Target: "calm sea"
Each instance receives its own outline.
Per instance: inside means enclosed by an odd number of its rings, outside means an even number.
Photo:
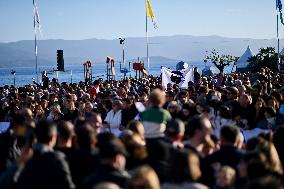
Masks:
[[[72,82],[78,82],[84,80],[84,68],[82,64],[78,64],[74,65],[65,65],[65,72],[61,72],[49,74],[50,79],[54,78],[58,78],[59,82],[66,82],[70,83],[72,77]],[[15,76],[15,80],[16,86],[22,86],[27,84],[32,83],[33,78],[37,79],[35,72],[35,68],[29,67],[21,67],[17,68],[13,68],[16,72]],[[14,81],[14,77],[11,73],[12,68],[0,68],[0,86],[7,85],[13,85]],[[157,76],[160,75],[160,67],[163,66],[170,68],[170,69],[175,70],[176,63],[162,63],[164,64],[152,62],[150,66],[150,74]],[[106,63],[98,63],[93,65],[92,69],[94,78],[101,78],[106,79]],[[43,67],[39,67],[39,72],[52,70],[55,67],[49,66],[45,66]],[[201,70],[204,68],[204,64],[202,62],[198,63],[196,62],[188,64],[196,66]],[[117,76],[116,74],[116,79],[120,79],[122,75],[120,74],[119,69],[119,64],[115,65]],[[231,67],[227,67],[225,72],[231,72]],[[39,74],[39,81],[41,81],[41,74]],[[135,76],[134,70],[132,73],[132,77]],[[72,76],[70,75],[72,70]]]

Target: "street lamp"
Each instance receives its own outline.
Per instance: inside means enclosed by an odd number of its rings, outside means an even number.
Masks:
[[[14,81],[14,88],[15,86],[15,81],[16,71],[15,70],[11,70],[11,74],[12,74],[14,78],[13,77]]]
[[[126,77],[126,71],[125,56],[125,38],[119,38],[120,42],[120,45],[122,45],[122,54],[123,52],[122,59],[123,59],[122,62],[123,60],[124,72],[123,70],[124,74],[124,80]]]

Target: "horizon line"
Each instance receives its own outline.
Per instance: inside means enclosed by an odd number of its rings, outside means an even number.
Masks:
[[[183,34],[173,34],[175,35],[170,35],[152,36],[148,38],[151,39],[149,38],[166,37],[182,37],[180,36],[189,37],[217,37],[231,39],[242,39],[259,40],[276,40],[278,39],[274,37],[272,38],[259,38],[241,37],[235,37],[223,36],[214,34],[210,35],[203,35],[197,36],[199,35]],[[93,37],[95,38],[76,39],[38,39],[38,41],[58,40],[71,41],[77,41],[94,40],[100,40],[111,41],[118,40],[118,38],[97,38]],[[23,40],[9,41],[0,41],[0,43],[4,44],[4,43],[8,44],[9,43],[15,43],[23,41],[34,41],[34,39],[21,39]],[[130,37],[125,37],[126,39],[141,38],[147,38],[143,36],[128,36]],[[283,40],[284,38],[280,38],[280,40]]]

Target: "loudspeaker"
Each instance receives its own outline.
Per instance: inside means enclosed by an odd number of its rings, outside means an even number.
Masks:
[[[57,50],[57,70],[60,71],[64,71],[64,63],[63,50]]]

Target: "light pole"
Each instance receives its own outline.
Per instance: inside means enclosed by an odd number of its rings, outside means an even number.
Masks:
[[[119,38],[120,42],[120,43],[122,46],[122,51],[123,55],[122,53],[122,58],[124,69],[123,68],[124,78],[125,80],[126,76],[126,71],[125,56],[125,38]]]
[[[11,74],[13,75],[14,85],[15,88],[15,83],[16,71],[15,70],[11,70]]]

